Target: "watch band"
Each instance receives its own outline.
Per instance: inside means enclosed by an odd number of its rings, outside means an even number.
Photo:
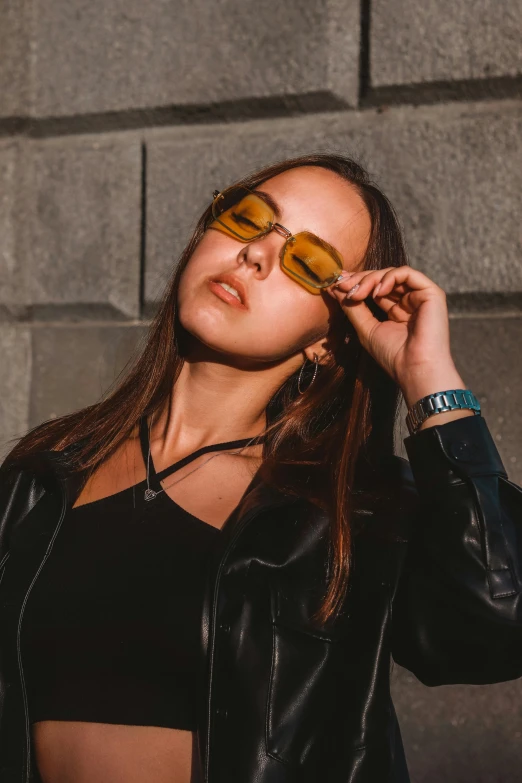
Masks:
[[[429,417],[438,413],[461,409],[471,409],[476,414],[480,414],[481,408],[480,403],[469,389],[453,389],[442,391],[427,395],[416,402],[408,409],[408,413],[406,417],[406,422],[410,435],[414,434],[422,423]]]

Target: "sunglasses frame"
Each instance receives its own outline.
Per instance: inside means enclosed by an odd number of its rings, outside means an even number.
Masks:
[[[228,188],[223,191],[213,190],[212,213],[212,217],[225,228],[229,232],[235,235],[242,242],[247,243],[267,235],[273,230],[285,238],[285,242],[281,251],[280,257],[281,267],[289,276],[310,286],[317,289],[317,294],[322,289],[327,288],[334,284],[342,278],[342,272],[343,268],[341,255],[333,248],[335,252],[339,257],[339,261],[333,256],[330,257],[339,265],[340,272],[332,282],[318,285],[303,277],[297,273],[285,266],[284,259],[288,243],[296,242],[296,237],[301,233],[313,233],[311,232],[299,232],[295,235],[279,223],[270,221],[269,227],[252,237],[248,238],[243,237],[221,221],[215,213],[215,208],[217,201],[223,198],[228,191],[241,188],[258,197],[265,205],[268,210],[273,214],[272,208],[254,191],[244,186],[239,186],[235,185]]]

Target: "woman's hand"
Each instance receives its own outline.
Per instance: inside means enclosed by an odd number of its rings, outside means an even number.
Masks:
[[[401,387],[408,406],[427,394],[454,388],[466,388],[454,364],[451,354],[449,322],[445,291],[423,273],[407,265],[376,270],[355,272],[350,276],[327,290],[339,303],[355,329],[362,345],[383,368]],[[371,294],[376,304],[388,315],[388,320],[380,322],[372,313],[364,301]],[[357,284],[356,290],[347,298],[347,293]]]

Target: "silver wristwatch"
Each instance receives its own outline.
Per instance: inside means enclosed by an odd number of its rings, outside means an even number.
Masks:
[[[448,411],[460,409],[471,409],[476,414],[480,414],[481,408],[480,403],[469,389],[452,389],[431,394],[424,397],[417,401],[408,409],[408,413],[406,417],[406,422],[410,435],[414,434],[425,419],[435,414]]]

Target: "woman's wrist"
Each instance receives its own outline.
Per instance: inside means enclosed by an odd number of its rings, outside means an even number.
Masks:
[[[467,387],[455,367],[448,367],[446,368],[433,368],[419,369],[410,373],[407,379],[401,382],[400,385],[408,409],[412,407],[417,401],[430,394],[451,389],[466,389]]]
[[[451,389],[467,389],[466,384],[454,366],[443,368],[430,368],[420,369],[416,372],[411,374],[407,380],[400,385],[408,410],[419,400],[430,394]],[[469,408],[438,413],[430,416],[421,423],[417,430],[418,431],[446,423],[455,419],[477,415]]]

